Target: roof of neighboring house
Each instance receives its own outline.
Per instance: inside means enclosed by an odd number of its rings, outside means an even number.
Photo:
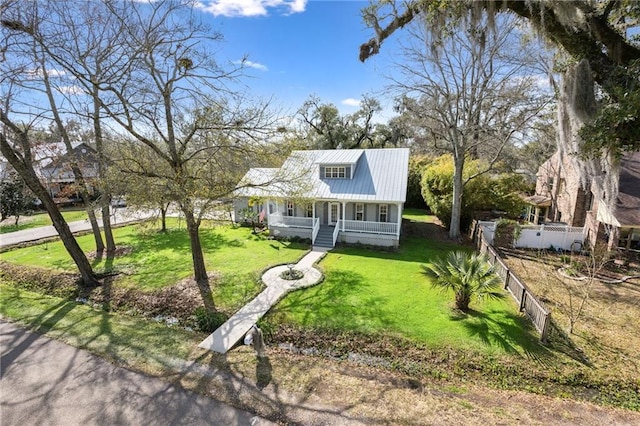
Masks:
[[[65,154],[59,155],[46,165],[42,167],[43,170],[52,169],[60,166],[61,165],[66,165],[70,163],[72,159],[76,161],[87,163],[93,163],[97,162],[96,151],[85,143],[81,143],[73,147],[72,151],[68,152],[63,151]]]
[[[294,151],[279,169],[251,169],[239,183],[238,195],[244,196],[275,197],[281,198],[294,197],[320,199],[329,199],[359,201],[404,202],[406,198],[408,171],[409,148],[393,148],[391,149],[326,150]],[[320,179],[320,165],[356,164],[354,177],[341,179]]]
[[[640,226],[640,152],[635,152],[624,155],[621,161],[620,171],[619,186],[615,216],[621,226]]]

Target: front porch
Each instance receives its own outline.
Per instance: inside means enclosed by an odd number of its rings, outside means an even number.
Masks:
[[[387,246],[398,246],[401,226],[402,204],[379,204],[351,202],[318,201],[299,206],[287,201],[282,202],[272,201],[267,203],[268,207],[267,221],[269,228],[276,236],[287,237],[296,236],[310,239],[313,245],[328,247],[334,247],[336,242],[357,243]],[[379,220],[364,220],[367,218],[375,218]],[[309,218],[299,214],[309,214]]]

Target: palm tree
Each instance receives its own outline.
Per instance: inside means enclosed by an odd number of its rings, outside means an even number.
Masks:
[[[475,295],[481,298],[501,298],[505,295],[501,292],[502,280],[495,274],[494,267],[488,263],[483,255],[471,254],[460,251],[451,252],[445,257],[440,257],[428,265],[423,265],[423,274],[431,279],[431,283],[434,288],[439,288],[445,291],[451,288],[455,293],[455,306],[462,311],[468,311],[471,298]]]

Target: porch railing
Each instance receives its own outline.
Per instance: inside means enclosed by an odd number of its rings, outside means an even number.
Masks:
[[[370,221],[366,221],[344,220],[344,231],[360,232],[364,233],[387,234],[391,234],[395,235],[397,232],[397,223],[376,222]]]
[[[271,214],[269,219],[271,226],[309,228],[314,228],[313,218],[303,217],[299,217],[283,216],[279,214]]]
[[[315,218],[313,221],[312,241],[312,245],[314,243],[320,228],[320,222],[319,218]]]
[[[341,220],[338,220],[335,226],[333,233],[333,245],[335,248],[335,246],[337,239],[341,226]]]

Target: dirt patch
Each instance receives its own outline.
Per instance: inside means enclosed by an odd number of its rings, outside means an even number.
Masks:
[[[87,258],[92,261],[98,259],[110,257],[115,258],[127,255],[133,252],[133,248],[126,246],[118,246],[115,251],[116,252],[111,253],[99,252],[95,251],[86,253]]]
[[[0,261],[0,279],[17,283],[24,289],[54,296],[68,299],[76,297],[80,290],[80,277],[76,274],[66,273],[44,268],[19,266],[8,262]]]
[[[612,379],[636,384],[637,392],[640,392],[640,324],[637,320],[640,316],[640,278],[622,279],[627,276],[640,274],[640,270],[626,267],[620,268],[612,262],[596,277],[606,280],[580,281],[566,277],[558,272],[559,268],[571,263],[572,259],[563,254],[532,251],[502,249],[506,263],[545,304],[551,313],[557,334],[563,335],[592,366],[589,372],[596,380],[605,381]],[[572,333],[570,333],[570,325],[572,318],[575,322]],[[617,278],[618,282],[609,282]]]
[[[172,324],[177,324],[187,327],[195,327],[194,311],[202,305],[200,294],[194,279],[190,278],[184,279],[173,285],[156,291],[145,292],[129,288],[112,287],[112,278],[105,278],[102,286],[82,295],[81,301],[97,305],[106,310],[115,310],[150,318],[167,321]],[[211,271],[209,278],[212,285],[220,278],[220,274]]]
[[[433,217],[433,222],[421,222],[404,219],[403,218],[401,238],[412,237],[419,237],[442,242],[451,242],[451,239],[449,238],[448,231],[437,218]]]

